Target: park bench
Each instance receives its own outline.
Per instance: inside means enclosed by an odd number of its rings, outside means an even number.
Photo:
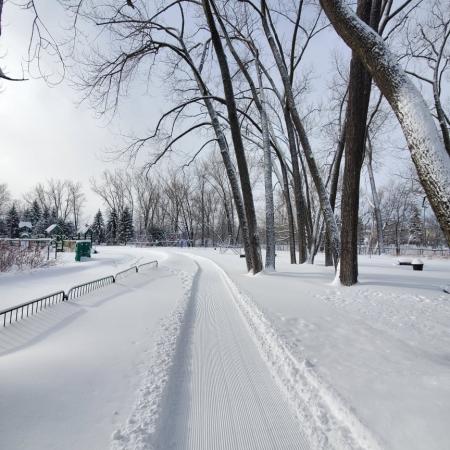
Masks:
[[[424,264],[422,260],[418,258],[414,258],[414,259],[406,257],[401,257],[399,258],[398,259],[398,264],[401,265],[405,265],[412,266],[414,271],[422,271],[423,269]]]

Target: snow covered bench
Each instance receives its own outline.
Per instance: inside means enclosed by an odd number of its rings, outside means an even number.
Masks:
[[[405,265],[412,266],[414,271],[422,271],[423,269],[424,264],[422,260],[418,258],[414,258],[414,259],[406,257],[401,257],[399,258],[398,259],[398,264],[401,265]]]
[[[412,258],[405,257],[401,257],[399,258],[398,259],[398,264],[401,265],[412,265]]]

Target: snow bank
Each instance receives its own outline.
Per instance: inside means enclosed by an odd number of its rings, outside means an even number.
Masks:
[[[164,411],[163,403],[166,386],[170,382],[172,366],[178,357],[182,358],[183,332],[187,325],[191,309],[192,298],[195,291],[195,284],[198,268],[193,273],[189,273],[175,269],[167,269],[181,279],[184,290],[184,294],[171,315],[161,321],[160,330],[160,335],[156,343],[152,357],[148,362],[148,368],[144,375],[135,406],[125,426],[115,431],[112,436],[111,450],[145,449],[150,450],[155,449],[156,435],[159,421],[171,419],[160,417],[161,411]]]

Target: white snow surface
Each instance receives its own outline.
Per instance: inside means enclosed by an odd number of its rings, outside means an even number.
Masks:
[[[221,254],[211,249],[141,249],[120,247],[104,249],[89,262],[64,264],[31,272],[10,274],[0,277],[0,302],[13,304],[18,293],[34,298],[44,293],[113,273],[136,263],[159,258],[160,267],[131,275],[110,286],[75,301],[66,302],[0,330],[0,423],[1,449],[199,449],[446,449],[450,440],[450,296],[441,290],[450,281],[450,260],[424,260],[424,272],[417,272],[389,257],[361,257],[360,284],[350,288],[333,285],[334,269],[324,267],[320,255],[316,265],[289,265],[288,255],[278,251],[277,271],[250,277],[245,271],[245,261],[232,253]]]

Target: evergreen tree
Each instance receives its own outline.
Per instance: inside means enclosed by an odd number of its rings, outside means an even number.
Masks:
[[[105,229],[103,217],[101,210],[99,209],[94,218],[94,221],[92,225],[93,239],[95,239],[99,244],[103,242],[105,238]]]
[[[32,220],[32,210],[29,208],[27,208],[23,211],[22,216],[22,221],[29,222],[33,221]]]
[[[8,234],[7,229],[6,222],[1,217],[0,220],[0,236],[6,236]]]
[[[38,200],[34,200],[32,204],[31,211],[31,222],[34,227],[39,221],[41,219],[42,213],[39,203],[36,201]]]
[[[125,207],[121,215],[119,225],[119,241],[125,244],[133,237],[134,233],[133,220],[130,212],[128,207]]]
[[[7,226],[7,232],[10,238],[17,238],[19,235],[19,223],[20,221],[18,213],[14,203],[11,208],[9,210],[7,214],[6,224]]]
[[[116,243],[118,236],[119,223],[119,219],[116,211],[114,207],[110,212],[107,227],[107,238],[108,242],[112,243]]]
[[[49,207],[45,206],[41,213],[41,215],[39,219],[36,223],[33,229],[33,235],[37,237],[41,237],[45,235],[45,231],[51,223],[50,222],[50,212]]]

